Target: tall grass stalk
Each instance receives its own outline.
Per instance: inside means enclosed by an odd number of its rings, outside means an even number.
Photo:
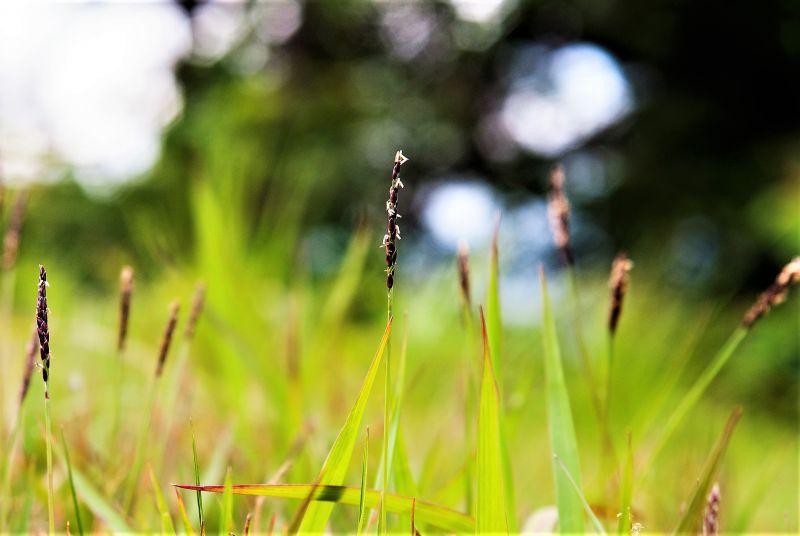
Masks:
[[[49,531],[51,535],[55,534],[54,495],[53,488],[52,451],[51,416],[49,383],[51,354],[47,295],[46,290],[49,285],[45,268],[39,264],[39,277],[36,314],[37,336],[38,334],[45,402],[45,433],[46,455],[48,490],[48,503]]]
[[[473,459],[475,451],[474,442],[474,424],[477,419],[475,408],[477,401],[476,373],[474,363],[474,357],[476,350],[474,324],[472,306],[468,249],[467,243],[460,243],[457,259],[462,317],[462,324],[466,342],[465,361],[463,369],[464,405],[464,436],[465,468],[464,475],[465,495],[464,499],[467,513],[472,514],[475,508]]]
[[[387,322],[393,318],[393,295],[394,277],[397,254],[397,242],[400,238],[400,230],[397,220],[401,217],[397,212],[397,206],[399,190],[404,187],[399,175],[400,167],[408,160],[399,149],[396,153],[391,175],[391,182],[389,190],[389,198],[386,203],[387,219],[387,232],[384,236],[382,244],[385,249],[386,258],[387,290]],[[391,408],[391,335],[387,342],[386,353],[385,376],[384,427],[382,451],[383,466],[382,475],[381,502],[378,529],[379,534],[385,534],[387,527],[385,500],[385,495],[388,490],[390,465],[389,454],[389,435]]]
[[[116,443],[119,430],[119,424],[121,419],[124,384],[124,359],[128,330],[131,300],[134,282],[134,272],[132,267],[124,266],[120,274],[120,302],[118,334],[116,348],[116,375],[114,389],[114,412],[109,443],[112,449]]]

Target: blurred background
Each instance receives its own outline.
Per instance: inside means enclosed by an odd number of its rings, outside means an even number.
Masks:
[[[602,318],[607,293],[604,281],[614,254],[624,248],[635,261],[633,299],[639,286],[640,336],[663,318],[662,341],[698,323],[699,314],[718,315],[699,344],[697,371],[736,323],[746,307],[800,248],[800,4],[788,1],[593,1],[451,0],[438,2],[269,0],[254,2],[162,2],[33,3],[18,1],[0,3],[0,177],[6,190],[2,217],[11,218],[14,192],[30,192],[19,251],[14,307],[31,310],[37,263],[44,261],[62,293],[82,296],[85,304],[116,292],[120,265],[133,264],[140,284],[160,298],[181,287],[187,294],[197,277],[208,281],[214,326],[231,326],[244,309],[278,323],[303,292],[326,292],[343,263],[362,258],[365,276],[345,310],[350,322],[378,324],[384,310],[381,242],[390,169],[397,148],[408,156],[400,202],[403,232],[397,276],[400,308],[424,310],[444,273],[457,317],[453,256],[461,239],[475,252],[475,302],[483,301],[485,255],[497,213],[501,213],[503,319],[511,329],[533,325],[539,316],[536,265],[559,271],[546,216],[547,173],[557,161],[565,166],[579,276],[596,283],[586,294],[586,307]],[[797,432],[798,308],[796,299],[771,319],[749,354],[729,369],[713,397],[750,404],[783,433]],[[797,504],[796,482],[764,526],[797,527],[785,509]],[[359,227],[369,235],[365,257],[350,239]],[[105,304],[106,328],[113,330],[113,306]],[[553,281],[556,297],[565,292],[561,280]],[[161,308],[158,316],[140,322],[161,326]],[[207,355],[205,365],[213,375],[215,359]],[[646,347],[630,342],[631,355]],[[245,284],[257,280],[260,294]]]

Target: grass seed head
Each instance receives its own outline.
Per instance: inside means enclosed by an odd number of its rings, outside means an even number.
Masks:
[[[399,149],[396,154],[391,176],[391,184],[389,190],[389,198],[386,204],[386,208],[388,217],[387,232],[383,239],[382,245],[385,249],[386,257],[387,289],[391,290],[393,286],[397,252],[396,243],[400,238],[400,230],[397,220],[401,217],[397,212],[397,205],[399,190],[404,187],[399,175],[400,167],[408,160]]]
[[[206,287],[204,283],[201,282],[197,284],[193,298],[190,312],[186,328],[184,334],[186,338],[190,340],[193,338],[196,328],[197,322],[204,306]]]
[[[609,312],[609,322],[608,326],[611,334],[615,334],[621,313],[624,300],[629,280],[629,273],[633,265],[624,252],[620,252],[615,258],[612,264],[609,286],[611,290],[611,300]]]
[[[34,368],[36,364],[36,350],[38,346],[38,330],[36,326],[33,327],[31,339],[26,347],[25,355],[26,355],[25,365],[19,397],[19,404],[22,405],[27,395],[30,385]]]
[[[50,362],[51,357],[48,318],[48,307],[46,291],[48,286],[46,270],[43,265],[39,265],[39,278],[36,317],[37,333],[39,341],[41,363],[43,379],[46,385],[46,397],[49,397],[47,386],[49,380]]]
[[[548,206],[548,212],[554,243],[556,247],[560,252],[567,266],[574,266],[574,258],[572,250],[569,226],[569,220],[570,210],[569,203],[564,190],[565,176],[563,168],[559,163],[552,170],[550,176],[550,192]]]
[[[3,240],[3,268],[7,271],[13,268],[16,261],[19,247],[21,231],[27,206],[28,194],[26,190],[22,190],[16,195],[10,218],[9,224]]]
[[[134,269],[128,265],[122,268],[120,275],[120,311],[118,337],[117,349],[121,352],[125,347],[128,329],[129,318],[131,299],[134,283]]]
[[[703,536],[717,536],[719,533],[720,496],[719,484],[715,483],[712,488],[707,499],[706,507],[703,520],[703,528],[702,532]]]
[[[457,260],[460,286],[462,298],[466,307],[471,309],[470,277],[469,266],[469,261],[468,257],[469,253],[469,249],[467,243],[462,241],[459,245]]]
[[[771,307],[775,306],[785,301],[790,287],[800,281],[800,257],[795,257],[792,261],[788,263],[777,277],[775,281],[767,290],[760,294],[756,301],[747,312],[742,321],[742,326],[747,329],[751,328],[755,322],[769,311]]]
[[[177,319],[180,305],[177,299],[170,304],[170,314],[164,334],[161,341],[156,372],[156,376],[157,378],[161,376],[166,359],[177,323]]]

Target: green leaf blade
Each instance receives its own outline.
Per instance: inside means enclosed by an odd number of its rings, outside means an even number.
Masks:
[[[558,340],[543,268],[539,267],[543,309],[543,333],[548,425],[552,451],[561,461],[575,482],[575,487],[581,490],[580,469],[576,438],[568,394],[565,383]],[[583,533],[584,529],[583,506],[567,476],[558,465],[558,461],[553,458],[553,471],[559,520],[559,527],[562,534],[573,533]]]
[[[378,349],[374,356],[356,401],[331,449],[320,473],[321,477],[319,483],[320,487],[342,484],[348,470],[359,432],[366,405],[384,353],[391,330],[393,320],[389,319]],[[298,531],[302,533],[320,533],[324,531],[334,505],[329,502],[315,502],[308,507]]]

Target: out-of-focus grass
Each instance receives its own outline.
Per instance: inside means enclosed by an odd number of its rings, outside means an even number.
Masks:
[[[233,484],[265,482],[288,458],[307,421],[311,431],[280,481],[312,484],[359,391],[384,323],[381,255],[369,255],[381,232],[354,231],[341,271],[323,278],[310,273],[298,243],[300,202],[284,209],[277,203],[256,232],[248,233],[239,214],[245,193],[226,183],[226,167],[219,167],[221,177],[205,178],[189,193],[194,210],[193,259],[166,265],[162,273],[141,278],[133,296],[129,345],[125,358],[120,441],[109,446],[116,373],[116,273],[102,292],[86,291],[55,252],[28,247],[16,270],[13,310],[1,327],[3,446],[16,408],[16,396],[33,315],[37,261],[48,265],[53,357],[51,373],[54,426],[63,426],[85,530],[160,530],[164,521],[151,486],[142,478],[138,484],[139,499],[129,517],[122,514],[120,488],[133,459],[136,429],[148,409],[147,399],[167,305],[176,296],[188,304],[198,278],[208,285],[207,303],[180,382],[164,381],[180,390],[169,416],[156,407],[149,433],[148,459],[162,457],[154,474],[159,485],[194,482],[190,417],[194,424],[202,484],[220,484],[229,465]],[[669,290],[655,262],[635,257],[636,269],[616,341],[610,426],[617,454],[626,452],[626,431],[630,429],[634,451],[632,505],[633,518],[648,530],[672,530],[732,407],[741,401],[746,411],[719,469],[726,530],[797,531],[798,420],[795,387],[777,395],[770,393],[771,365],[787,371],[797,370],[796,296],[761,320],[650,466],[643,466],[669,413],[739,321],[749,301],[698,302]],[[474,349],[463,333],[455,272],[443,269],[422,275],[404,273],[401,263],[395,297],[396,313],[408,312],[407,368],[393,473],[394,487],[414,488],[417,496],[464,512],[463,383],[464,354]],[[516,502],[515,521],[520,527],[530,512],[555,502],[551,451],[547,437],[546,390],[541,319],[534,313],[503,326],[502,407]],[[610,528],[620,505],[604,505],[601,441],[592,402],[582,378],[568,304],[560,303],[566,275],[552,272],[553,306],[581,467],[579,479],[587,498]],[[46,496],[41,485],[45,464],[41,381],[37,375],[27,401],[19,451],[12,476],[10,525],[40,532],[47,526]],[[580,273],[584,336],[595,364],[605,357],[606,273]],[[221,494],[205,497],[205,527],[240,527],[255,508],[255,498],[233,496],[230,524]],[[75,518],[64,463],[55,464],[57,529]],[[283,527],[300,505],[296,500],[269,498],[254,532],[264,532],[273,513]],[[384,431],[380,393],[372,393],[355,437],[368,425],[376,442]],[[358,493],[361,449],[349,449],[342,481]],[[331,523],[337,530],[356,531],[358,508],[334,508]],[[485,252],[477,252],[473,275],[478,297],[486,287]],[[182,517],[174,495],[166,493],[166,502],[176,527]],[[369,452],[370,474],[377,474],[379,450],[375,442]],[[407,517],[389,514],[390,528],[407,527]],[[197,506],[185,495],[190,522],[197,524]],[[173,348],[164,374],[174,373],[178,350]],[[529,285],[538,285],[532,266]]]

